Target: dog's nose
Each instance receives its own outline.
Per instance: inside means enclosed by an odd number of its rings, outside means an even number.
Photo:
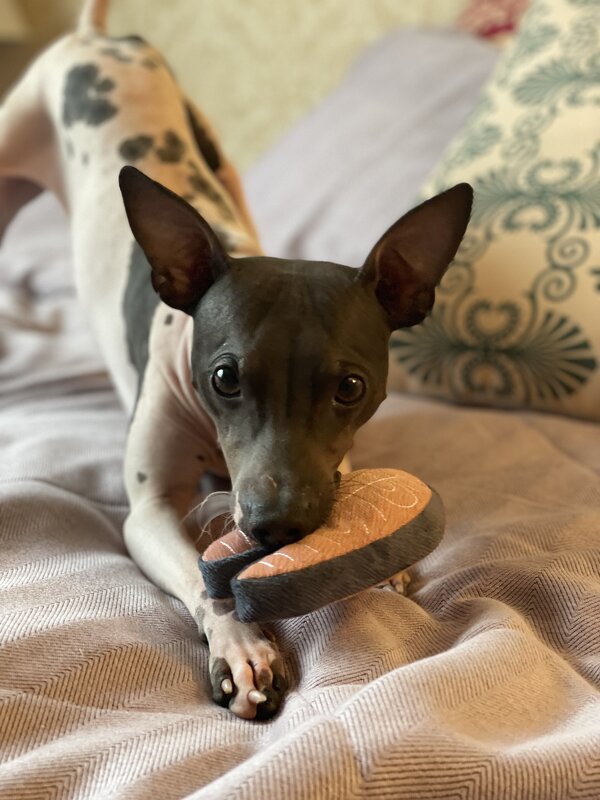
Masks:
[[[299,521],[291,523],[285,520],[259,520],[252,528],[250,532],[254,539],[264,546],[278,548],[297,541],[308,533],[308,528]]]

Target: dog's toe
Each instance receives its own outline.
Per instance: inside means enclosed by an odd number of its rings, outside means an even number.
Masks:
[[[277,659],[271,663],[271,668],[268,672],[268,676],[258,676],[257,682],[259,689],[267,699],[257,706],[257,718],[262,720],[270,718],[276,714],[279,708],[283,697],[287,689],[287,682],[284,674],[282,662]]]
[[[211,660],[210,673],[210,677],[212,689],[212,695],[214,702],[222,706],[227,707],[231,699],[233,692],[233,687],[232,674],[226,659],[221,656]]]
[[[406,571],[402,571],[391,577],[389,583],[396,593],[406,596],[408,595],[408,588],[411,581],[410,574]]]

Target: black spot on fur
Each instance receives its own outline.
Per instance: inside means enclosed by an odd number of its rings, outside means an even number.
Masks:
[[[97,84],[96,89],[97,91],[104,92],[111,91],[115,86],[115,82],[110,78],[104,78]]]
[[[204,160],[211,170],[215,173],[221,166],[221,162],[217,148],[212,140],[190,106],[186,103],[185,108],[188,121],[198,148]]]
[[[202,590],[201,594],[201,598],[205,600],[209,599],[208,598],[208,593],[206,590]]]
[[[173,314],[169,314],[165,317],[164,324],[167,325],[171,325],[173,321]]]
[[[69,139],[65,139],[65,152],[68,158],[72,158],[73,157],[75,152],[73,144]]]
[[[150,58],[145,58],[139,63],[144,67],[153,70],[158,68],[160,65],[157,61]]]
[[[142,46],[148,43],[139,35],[132,34],[118,37],[113,37],[114,41],[122,42],[136,47]]]
[[[142,483],[146,481],[147,480],[147,476],[146,474],[142,472],[138,472],[137,475],[137,479],[139,483]]]
[[[162,147],[156,149],[156,153],[159,159],[165,163],[179,163],[183,157],[185,150],[185,145],[183,142],[175,132],[169,130],[164,133],[164,143]]]
[[[115,84],[110,78],[100,78],[98,66],[92,62],[75,66],[67,73],[64,90],[63,105],[63,123],[68,128],[76,122],[82,122],[88,125],[97,126],[107,121],[117,114],[118,108],[114,105],[104,96],[114,88]]]
[[[218,616],[224,616],[231,613],[234,607],[233,604],[233,600],[225,599],[227,600],[215,600],[213,603],[213,609],[214,613]]]
[[[189,182],[196,193],[204,194],[214,201],[217,201],[221,199],[219,195],[202,175],[197,171],[196,171],[188,177]]]
[[[204,461],[206,460],[204,455],[198,453],[197,458],[200,461]]]
[[[117,61],[121,63],[130,63],[134,60],[130,56],[123,54],[118,48],[114,47],[108,47],[101,50],[100,51],[101,54],[112,58]]]
[[[228,204],[225,200],[222,194],[218,192],[200,172],[194,161],[188,159],[187,164],[193,172],[188,176],[188,180],[192,188],[196,194],[200,194],[206,197],[219,208],[222,218],[231,219],[234,217]]]
[[[153,146],[153,137],[146,135],[141,135],[124,140],[119,146],[118,151],[120,156],[127,161],[134,162],[144,157]]]
[[[131,254],[128,279],[123,300],[123,312],[125,320],[127,342],[129,357],[138,374],[138,400],[149,355],[149,340],[151,324],[159,299],[152,287],[151,280],[151,268],[140,246],[134,241]]]

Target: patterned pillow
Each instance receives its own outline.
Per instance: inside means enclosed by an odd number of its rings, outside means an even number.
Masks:
[[[476,191],[472,220],[455,260],[439,287],[433,313],[423,324],[396,333],[392,338],[390,388],[415,390],[461,402],[508,407],[525,407],[600,419],[600,0],[534,0],[513,43],[504,52],[478,106],[422,193],[427,197],[460,181],[469,181]]]
[[[529,4],[529,0],[471,0],[467,8],[461,13],[456,22],[457,27],[470,33],[492,40],[496,43],[504,44],[508,37],[514,33],[526,8]]]

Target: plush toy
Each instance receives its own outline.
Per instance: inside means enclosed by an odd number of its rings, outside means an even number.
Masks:
[[[371,469],[352,472],[342,477],[332,511],[326,524],[297,542],[273,551],[260,545],[236,528],[225,533],[209,545],[200,558],[199,564],[209,595],[214,598],[234,597],[238,618],[245,622],[264,621],[301,615],[380,583],[427,555],[437,546],[443,534],[444,514],[442,503],[436,492],[413,475],[395,469]]]

